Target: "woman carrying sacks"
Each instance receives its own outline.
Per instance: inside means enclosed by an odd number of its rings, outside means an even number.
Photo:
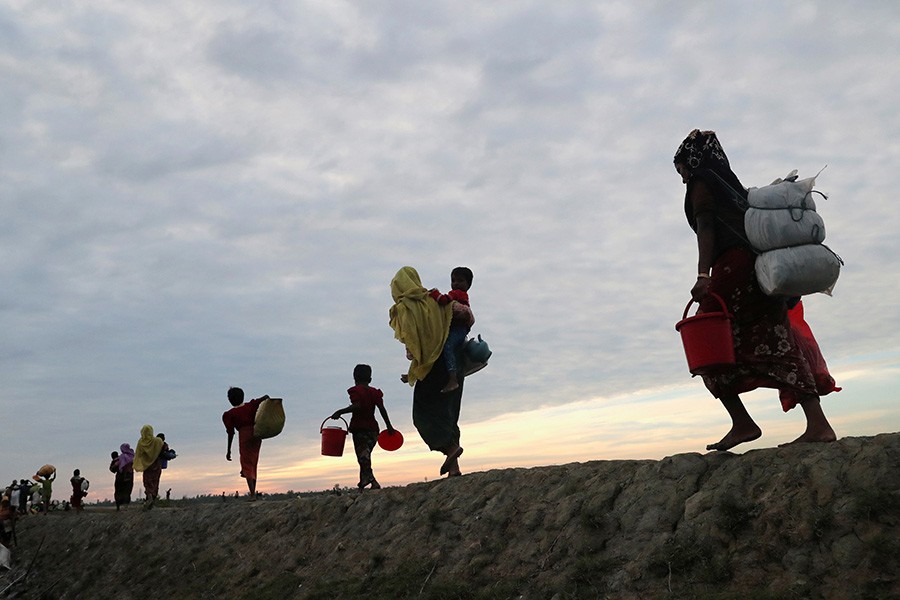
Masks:
[[[698,249],[698,277],[691,291],[692,298],[700,303],[700,312],[721,311],[720,305],[710,294],[721,296],[733,318],[733,334],[736,363],[711,375],[702,376],[706,387],[723,405],[731,418],[732,427],[720,441],[708,445],[707,450],[728,450],[739,444],[759,438],[763,432],[747,411],[739,395],[761,387],[778,389],[784,411],[800,404],[806,417],[806,431],[793,442],[832,442],[836,436],[821,407],[812,370],[795,338],[788,320],[788,298],[764,295],[757,282],[754,268],[755,256],[744,234],[744,212],[748,193],[732,170],[714,131],[693,130],[682,143],[674,157],[675,167],[686,186],[684,210],[689,224],[696,234]]]

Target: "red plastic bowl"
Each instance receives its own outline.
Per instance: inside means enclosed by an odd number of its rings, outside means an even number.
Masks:
[[[402,434],[398,430],[394,430],[394,434],[392,436],[387,429],[380,432],[377,440],[380,447],[387,451],[393,451],[398,449],[402,446],[404,439]]]

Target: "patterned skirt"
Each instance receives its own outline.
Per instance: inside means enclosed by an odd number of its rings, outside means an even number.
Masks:
[[[812,370],[802,350],[801,343],[790,326],[786,298],[765,295],[758,285],[754,269],[755,255],[747,249],[737,247],[727,250],[713,266],[709,291],[721,296],[733,317],[733,332],[736,364],[714,375],[702,376],[705,384],[714,397],[739,394],[762,387],[777,389],[785,412],[806,399],[817,396],[816,385]],[[700,304],[700,312],[722,311],[715,298],[707,297]]]

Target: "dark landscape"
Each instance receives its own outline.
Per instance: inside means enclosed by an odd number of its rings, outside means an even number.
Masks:
[[[13,570],[0,574],[0,598],[57,599],[307,599],[364,598],[473,600],[614,598],[619,599],[900,599],[900,433],[844,438],[833,444],[808,444],[735,453],[682,454],[659,460],[618,460],[472,473],[461,477],[361,493],[345,490],[268,498],[252,503],[242,500],[172,501],[145,512],[136,504],[121,512],[90,504],[84,513],[60,512],[24,518],[18,524]]]

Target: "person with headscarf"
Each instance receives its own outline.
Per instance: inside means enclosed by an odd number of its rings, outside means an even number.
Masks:
[[[460,431],[458,426],[463,388],[463,377],[459,381],[459,388],[442,393],[449,379],[445,361],[439,360],[448,335],[452,314],[451,304],[441,306],[422,285],[418,273],[413,267],[406,266],[397,271],[390,285],[394,305],[389,310],[390,324],[397,340],[404,344],[410,364],[408,372],[400,378],[414,387],[413,402],[413,423],[423,440],[432,451],[439,451],[446,457],[439,471],[441,475],[455,476],[461,474],[457,460],[464,450],[460,445]]]
[[[118,511],[122,505],[130,504],[134,481],[134,471],[133,464],[135,453],[128,442],[120,445],[120,451],[111,465],[111,469],[115,468],[114,497]]]
[[[739,444],[758,439],[763,432],[747,411],[739,395],[761,387],[777,389],[785,412],[799,403],[806,417],[806,431],[793,442],[830,442],[837,438],[822,409],[813,373],[792,330],[788,317],[788,298],[765,295],[757,283],[754,266],[756,257],[744,231],[744,213],[747,207],[747,191],[732,170],[715,132],[694,129],[684,140],[674,156],[674,165],[686,187],[684,210],[688,223],[695,233],[698,247],[698,276],[691,290],[691,297],[700,304],[699,313],[722,311],[713,293],[722,298],[733,317],[732,325],[736,363],[703,377],[704,383],[713,396],[719,399],[731,418],[732,427],[720,441],[708,445],[707,450],[728,450]]]
[[[132,463],[134,471],[143,473],[142,477],[145,493],[144,509],[150,509],[159,495],[159,485],[162,469],[160,455],[166,448],[165,441],[154,435],[153,427],[145,424],[141,429],[141,436],[135,448]]]

